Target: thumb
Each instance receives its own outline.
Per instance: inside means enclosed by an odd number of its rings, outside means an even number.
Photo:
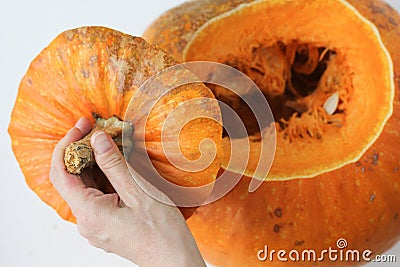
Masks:
[[[140,190],[136,184],[129,170],[125,159],[120,152],[117,146],[108,134],[103,131],[96,131],[91,138],[91,143],[94,150],[95,158],[98,165],[110,182],[124,203],[129,206],[137,202],[135,199],[137,198]]]

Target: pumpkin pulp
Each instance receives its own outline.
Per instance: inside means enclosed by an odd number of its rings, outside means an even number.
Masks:
[[[282,137],[292,142],[299,138],[322,139],[323,127],[340,128],[344,120],[346,109],[347,98],[352,86],[351,80],[348,75],[348,70],[338,64],[338,58],[336,52],[325,47],[317,47],[310,44],[300,44],[293,42],[288,45],[278,42],[269,47],[258,46],[253,48],[252,52],[245,58],[233,56],[224,63],[241,71],[251,78],[258,86],[270,104],[278,128],[278,132],[282,133]],[[260,130],[254,116],[243,112],[248,110],[238,96],[225,93],[224,88],[214,87],[214,92],[218,98],[224,102],[231,104],[235,111],[245,117],[245,122],[249,134],[254,137],[258,135]]]

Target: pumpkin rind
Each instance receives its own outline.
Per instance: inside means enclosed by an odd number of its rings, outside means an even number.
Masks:
[[[56,144],[82,115],[93,120],[92,114],[96,114],[103,118],[118,117],[123,119],[133,95],[143,82],[148,78],[166,68],[177,64],[176,60],[159,47],[150,44],[141,38],[131,36],[103,27],[83,27],[62,33],[54,40],[34,59],[20,84],[9,127],[13,150],[30,188],[45,202],[56,210],[62,218],[71,221],[75,220],[69,208],[53,187],[48,177],[50,168],[52,152]],[[195,127],[204,129],[196,135],[185,130],[180,134],[184,137],[191,134],[191,146],[186,145],[183,154],[198,153],[198,143],[206,137],[213,140],[218,150],[213,165],[199,173],[188,173],[168,165],[168,161],[161,157],[164,152],[159,150],[153,151],[158,157],[151,157],[156,165],[164,164],[160,171],[168,166],[170,175],[163,177],[174,183],[192,186],[207,184],[215,179],[221,159],[221,126],[214,122],[191,121]],[[199,97],[214,98],[211,93],[203,84],[189,84],[170,92],[161,99],[162,103],[155,105],[155,110],[164,110],[158,114],[150,115],[149,120],[158,116],[158,120],[147,125],[144,138],[152,142],[160,142],[152,132],[161,132],[163,115],[167,114],[182,102]],[[148,114],[141,114],[142,117]]]
[[[345,238],[352,249],[371,249],[375,255],[388,249],[400,240],[400,194],[399,190],[400,176],[400,154],[398,146],[400,142],[400,53],[398,47],[400,40],[400,17],[396,11],[382,1],[376,0],[348,0],[364,17],[376,25],[383,41],[392,58],[394,71],[395,97],[393,101],[393,115],[386,123],[380,136],[356,163],[349,164],[336,170],[319,175],[314,178],[264,182],[260,188],[252,194],[248,192],[250,177],[244,177],[228,195],[214,203],[199,208],[187,222],[206,260],[217,266],[266,266],[266,262],[257,261],[257,252],[267,245],[271,249],[300,250],[314,248],[317,252],[330,247],[336,248],[336,241],[340,238]],[[145,34],[149,41],[153,42],[182,57],[183,50],[194,34],[206,21],[225,12],[216,8],[217,2],[224,6],[227,1],[197,1],[187,3],[168,12],[155,22]],[[315,263],[305,262],[283,263],[276,260],[267,264],[271,266],[298,266],[305,265],[310,266]],[[176,33],[176,29],[182,29],[176,43],[165,43],[171,31]],[[188,9],[188,15],[181,24],[177,17],[184,13]],[[327,260],[317,265],[339,265]],[[203,8],[208,11],[206,20],[200,15]],[[184,25],[195,25],[184,32]],[[196,5],[197,13],[191,11]],[[350,265],[361,264],[352,261]],[[157,36],[151,34],[158,30]]]
[[[219,0],[215,1],[211,0],[207,0],[203,1],[196,1],[186,2],[177,7],[166,12],[162,15],[149,26],[143,34],[143,37],[152,43],[161,45],[161,46],[178,60],[183,61],[182,53],[185,47],[192,37],[195,32],[205,23],[218,15],[231,10],[239,5],[243,3],[253,2],[255,0]],[[202,9],[202,13],[198,11]]]

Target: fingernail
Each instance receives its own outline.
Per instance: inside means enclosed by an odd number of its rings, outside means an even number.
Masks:
[[[75,125],[75,127],[81,130],[82,130],[84,123],[84,118],[83,117],[79,119]]]
[[[99,131],[95,133],[93,137],[93,147],[96,153],[104,153],[111,149],[113,145],[112,144],[108,136],[105,132],[101,131]]]

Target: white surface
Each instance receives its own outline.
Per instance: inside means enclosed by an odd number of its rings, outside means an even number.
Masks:
[[[24,179],[11,150],[10,138],[7,133],[7,129],[11,112],[16,96],[19,82],[33,58],[57,35],[64,30],[85,25],[102,25],[117,29],[133,35],[140,35],[150,23],[154,19],[163,12],[183,1],[179,0],[112,1],[90,0],[71,0],[60,3],[55,1],[10,1],[0,0],[0,93],[0,176],[3,189],[0,195],[1,216],[0,225],[0,267],[20,267],[24,266],[39,267],[83,267],[90,266],[103,267],[116,266],[120,267],[133,266],[130,262],[92,247],[77,233],[75,225],[65,222],[58,217],[53,210],[41,202],[37,196],[26,186]],[[400,244],[385,254],[395,254],[400,262]],[[400,10],[400,0],[387,1]],[[383,265],[371,263],[370,267]]]

